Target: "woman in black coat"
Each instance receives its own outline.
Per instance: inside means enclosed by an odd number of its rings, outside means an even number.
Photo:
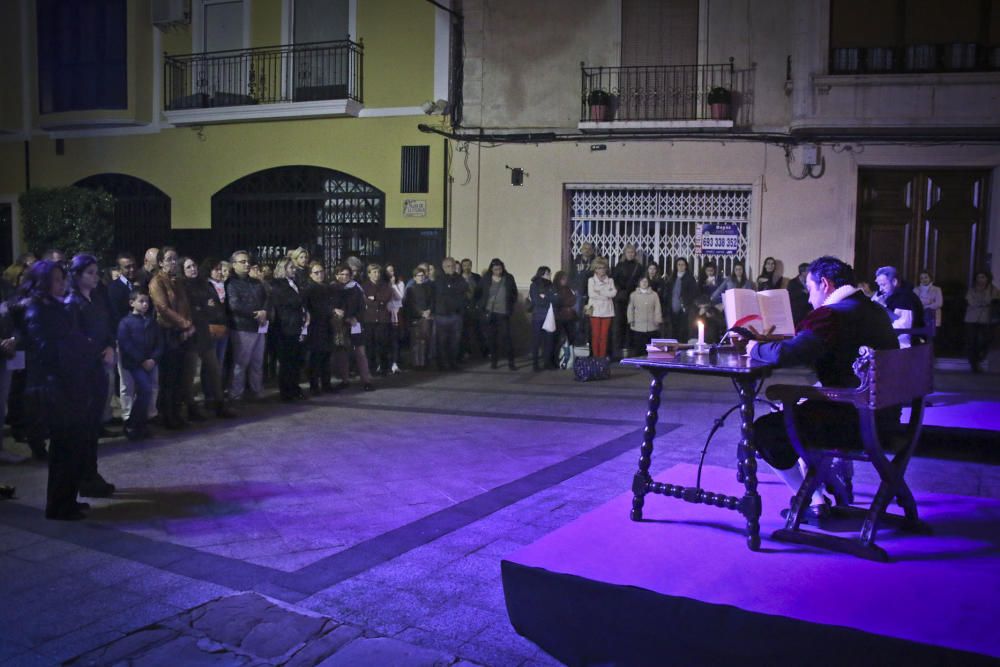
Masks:
[[[103,382],[90,388],[92,402],[85,432],[81,434],[85,447],[79,490],[80,495],[88,497],[110,497],[115,490],[115,486],[106,481],[98,471],[98,441],[102,431],[103,417],[109,394],[108,374],[115,366],[115,347],[116,335],[110,303],[100,281],[100,274],[97,260],[93,255],[80,254],[73,257],[69,270],[71,288],[65,303],[74,321],[74,325],[99,352],[95,358],[87,360],[96,379],[103,378]]]
[[[46,424],[50,434],[48,482],[45,515],[47,519],[74,520],[85,518],[82,511],[87,506],[76,501],[85,462],[86,446],[85,435],[91,427],[95,410],[101,406],[99,389],[105,384],[100,365],[101,350],[76,327],[74,319],[62,301],[65,290],[66,273],[58,263],[42,259],[31,266],[25,274],[21,287],[22,299],[16,304],[26,346],[26,383],[25,394],[29,408],[38,420]]]
[[[348,385],[349,367],[349,354],[353,354],[354,361],[365,391],[374,391],[366,354],[363,318],[365,306],[365,295],[362,287],[354,279],[352,269],[347,265],[340,265],[335,268],[335,281],[333,285],[335,315],[342,318],[346,332],[347,342],[345,346],[335,345],[333,360],[341,381],[338,388],[344,388]]]
[[[428,348],[431,338],[431,331],[433,324],[432,316],[434,308],[434,292],[433,285],[427,280],[426,269],[418,265],[413,271],[413,283],[406,287],[403,303],[403,311],[405,315],[405,320],[410,323],[411,333],[410,337],[411,359],[411,365],[415,368],[425,368],[428,358]]]
[[[540,352],[543,348],[543,358],[546,368],[551,370],[557,368],[553,362],[553,342],[555,331],[547,331],[543,327],[551,307],[553,314],[553,325],[555,316],[555,309],[558,304],[558,293],[551,279],[551,269],[547,266],[540,266],[532,279],[529,291],[529,303],[531,311],[532,337],[532,357],[533,371],[542,371],[539,358]]]
[[[308,268],[309,281],[304,293],[304,302],[309,321],[306,337],[304,343],[308,358],[308,375],[311,393],[315,396],[325,392],[335,391],[331,385],[330,361],[334,343],[334,336],[331,322],[334,312],[335,296],[331,286],[326,283],[325,269],[319,261],[313,261]]]
[[[217,346],[217,338],[213,336],[213,330],[224,336],[228,334],[227,317],[224,304],[220,301],[217,290],[208,280],[214,259],[201,267],[209,271],[203,275],[196,262],[190,256],[180,260],[183,276],[181,283],[186,291],[191,310],[191,317],[195,330],[193,338],[193,348],[201,362],[201,382],[207,405],[220,417],[229,418],[237,416],[226,404],[222,381],[222,369],[216,352]],[[200,415],[199,410],[189,411],[189,416]]]
[[[688,261],[682,257],[675,260],[674,270],[664,287],[663,293],[664,319],[669,319],[671,326],[671,335],[683,344],[691,338],[691,329],[689,318],[694,310],[693,305],[698,292],[697,281],[688,269]]]
[[[279,393],[281,400],[288,402],[306,398],[299,385],[307,316],[303,295],[297,282],[292,259],[281,259],[276,265],[272,283],[271,302],[274,312],[275,320],[270,326],[276,327]]]

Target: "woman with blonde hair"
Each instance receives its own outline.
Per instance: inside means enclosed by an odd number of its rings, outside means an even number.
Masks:
[[[290,262],[288,268],[290,275],[301,289],[309,285],[310,253],[303,247],[300,246],[290,251],[289,250],[287,257]]]
[[[593,357],[608,357],[608,338],[615,313],[613,300],[618,291],[612,279],[609,275],[609,263],[604,257],[597,257],[592,264],[593,275],[588,279],[588,296],[589,300],[587,310],[591,325],[591,351]]]

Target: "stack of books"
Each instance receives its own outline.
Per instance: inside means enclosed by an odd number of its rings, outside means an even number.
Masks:
[[[690,344],[683,344],[675,339],[665,339],[653,338],[646,347],[647,356],[654,358],[671,358],[675,357],[678,351],[692,347]]]

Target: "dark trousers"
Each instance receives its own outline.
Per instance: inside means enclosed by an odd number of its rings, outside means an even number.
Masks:
[[[687,343],[691,336],[691,329],[688,315],[686,311],[682,310],[678,312],[670,312],[669,317],[671,325],[671,336],[676,339],[681,343]]]
[[[506,314],[490,313],[487,318],[486,334],[491,364],[496,366],[499,357],[501,346],[505,348],[509,365],[514,366],[514,353],[512,343],[510,327],[510,316]]]
[[[640,356],[646,354],[646,347],[657,332],[642,332],[634,330],[630,330],[630,346],[633,350],[633,353]]]
[[[331,350],[310,350],[308,357],[308,376],[311,389],[318,389],[322,387],[329,387],[331,383],[330,376],[330,368]]]
[[[966,323],[966,346],[969,362],[973,371],[978,371],[978,365],[986,359],[992,342],[992,332],[993,326],[988,324],[982,324]]]
[[[192,389],[196,356],[190,342],[186,341],[178,346],[168,346],[161,359],[159,377],[160,387],[159,400],[160,404],[159,409],[165,421],[180,419],[181,405],[193,403]]]
[[[387,373],[390,367],[389,330],[390,325],[386,323],[365,322],[364,326],[365,346],[370,370],[373,368]]]
[[[277,339],[277,350],[279,394],[283,398],[292,398],[302,393],[299,384],[301,375],[302,353],[302,346],[298,335],[289,336],[279,335]]]
[[[552,367],[554,333],[546,331],[542,328],[545,320],[532,320],[532,358],[533,368],[537,369],[540,368],[540,355],[545,366]]]
[[[628,301],[621,301],[617,299],[613,301],[614,309],[614,316],[611,326],[611,343],[610,358],[615,359],[620,357],[622,349],[627,344],[628,338],[628,326],[627,317]]]
[[[48,456],[48,474],[45,515],[50,518],[56,518],[76,512],[76,501],[83,473],[86,450],[85,444],[79,436],[79,431],[68,424],[63,423],[55,424],[50,422],[50,440]]]
[[[435,329],[437,341],[437,364],[440,369],[449,369],[453,370],[457,368],[460,341],[462,326],[462,315],[435,315]]]
[[[146,430],[154,380],[152,372],[140,367],[130,370],[135,390],[135,395],[132,401],[132,407],[125,427],[130,431],[141,433]]]
[[[100,432],[103,427],[103,413],[108,394],[108,386],[105,381],[106,375],[103,366],[95,370],[95,382],[88,392],[86,397],[81,397],[86,403],[87,418],[85,427],[79,435],[82,442],[83,456],[81,475],[81,483],[103,481],[98,472],[98,445]]]

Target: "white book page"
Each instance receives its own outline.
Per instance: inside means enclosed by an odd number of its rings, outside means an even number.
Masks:
[[[746,289],[732,288],[723,293],[723,304],[727,327],[731,327],[739,320],[749,315],[762,315],[756,292]],[[762,324],[760,320],[749,323],[760,331]]]
[[[776,289],[774,290],[767,290],[756,293],[763,319],[765,331],[774,326],[773,335],[795,336],[795,327],[790,305],[789,292],[785,289]]]

